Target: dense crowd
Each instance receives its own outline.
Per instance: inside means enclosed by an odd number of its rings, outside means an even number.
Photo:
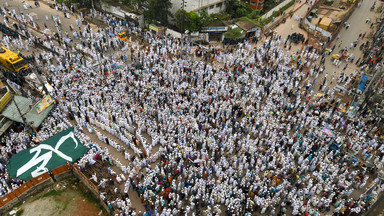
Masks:
[[[338,98],[331,88],[327,88],[327,76],[322,80],[317,77],[327,69],[320,63],[326,56],[323,50],[316,50],[301,34],[299,39],[283,38],[276,32],[269,32],[261,38],[258,46],[245,42],[228,49],[213,47],[190,54],[193,47],[188,41],[168,36],[159,37],[122,22],[110,15],[92,11],[92,16],[103,19],[110,27],[95,30],[87,26],[83,28],[83,32],[74,34],[74,40],[58,36],[59,44],[52,38],[44,38],[43,44],[58,54],[47,51],[34,54],[35,64],[42,67],[54,88],[51,96],[58,99],[58,103],[37,134],[33,135],[26,129],[9,132],[9,136],[3,138],[1,152],[2,196],[22,183],[18,180],[8,178],[5,165],[10,156],[37,143],[33,140],[44,140],[59,131],[71,126],[71,119],[77,122],[76,132],[82,143],[92,149],[77,163],[82,170],[97,160],[106,160],[120,170],[109,170],[124,184],[124,191],[107,201],[103,192],[100,197],[119,215],[253,215],[259,214],[280,215],[319,215],[330,211],[335,215],[360,215],[366,211],[374,197],[383,187],[379,186],[369,193],[363,193],[372,182],[380,182],[375,173],[383,168],[384,145],[376,133],[379,129],[375,114],[364,111],[351,119],[339,107],[348,107],[349,103]],[[127,46],[128,42],[121,42],[115,35],[120,28],[126,28],[129,35],[138,35],[142,39],[130,43],[128,54],[105,54]],[[96,134],[99,139],[124,154],[126,161],[115,160],[107,149],[99,146],[83,133],[84,129]],[[130,199],[132,193],[137,193],[145,207],[145,212],[135,212]],[[23,49],[18,38],[3,36],[5,47]],[[105,187],[106,181],[95,174],[91,179],[101,188]],[[298,42],[303,48],[299,50],[291,51],[292,42]],[[339,78],[338,82],[342,84],[349,83],[348,79]],[[106,133],[113,135],[117,140],[107,138]],[[381,61],[376,61],[374,67],[381,67]],[[111,71],[112,64],[116,66],[116,70]],[[316,88],[316,83],[321,83],[320,88]],[[362,196],[351,196],[355,192]],[[37,40],[32,36],[31,41]]]

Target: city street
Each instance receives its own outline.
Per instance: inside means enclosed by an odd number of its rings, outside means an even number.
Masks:
[[[110,167],[118,174],[122,174],[121,168],[117,166],[117,160],[119,163],[133,168],[138,168],[137,178],[140,180],[139,190],[142,190],[140,186],[143,186],[144,190],[148,190],[143,182],[144,174],[146,176],[153,173],[156,168],[160,167],[160,164],[167,164],[168,174],[167,171],[164,174],[164,180],[161,179],[159,181],[167,182],[167,190],[168,193],[171,189],[168,190],[168,188],[173,187],[172,183],[176,185],[176,180],[180,179],[184,175],[186,176],[190,174],[192,176],[192,173],[194,177],[199,175],[202,176],[206,174],[208,177],[213,172],[212,169],[201,169],[201,174],[197,171],[186,174],[183,170],[177,170],[177,176],[165,177],[167,175],[170,176],[171,165],[176,167],[184,162],[180,162],[182,155],[188,155],[188,159],[186,163],[191,164],[190,167],[196,167],[196,169],[207,164],[200,162],[200,154],[213,159],[206,163],[213,163],[213,161],[218,163],[218,161],[223,164],[229,163],[222,158],[228,157],[232,159],[235,158],[236,162],[226,167],[224,171],[233,170],[231,166],[234,167],[234,170],[239,169],[239,174],[235,174],[241,177],[238,178],[241,179],[243,176],[241,176],[242,170],[237,166],[237,154],[241,160],[246,161],[245,153],[241,155],[241,152],[246,152],[252,148],[247,149],[244,147],[246,145],[238,141],[244,137],[251,137],[254,136],[254,131],[245,132],[239,129],[241,125],[245,124],[242,121],[243,116],[246,116],[244,119],[251,119],[249,125],[256,125],[258,127],[259,122],[255,123],[264,116],[267,118],[261,121],[262,123],[259,123],[267,135],[260,132],[260,144],[259,144],[260,155],[262,155],[263,161],[260,159],[256,162],[262,164],[263,168],[261,169],[260,173],[266,172],[260,176],[264,175],[264,180],[262,178],[258,178],[258,182],[263,182],[269,174],[268,171],[271,170],[271,164],[275,165],[276,162],[276,166],[283,167],[284,165],[290,164],[293,161],[294,166],[296,158],[291,154],[285,158],[278,161],[272,161],[273,157],[269,157],[271,149],[273,150],[275,147],[281,151],[281,154],[284,154],[290,150],[295,151],[295,154],[306,155],[308,158],[316,157],[315,153],[319,147],[317,144],[313,148],[306,148],[305,145],[309,143],[312,144],[312,142],[307,134],[301,134],[303,130],[307,131],[308,128],[312,136],[312,130],[315,124],[317,126],[317,121],[320,122],[327,118],[325,116],[327,112],[329,125],[333,117],[328,115],[333,115],[334,114],[328,111],[324,111],[324,115],[319,115],[322,118],[314,119],[317,118],[315,112],[309,114],[307,119],[299,120],[297,122],[299,126],[293,130],[290,130],[284,137],[285,140],[281,141],[281,146],[284,143],[284,149],[279,149],[279,147],[275,144],[278,142],[274,140],[267,144],[267,137],[269,133],[282,134],[281,131],[288,131],[288,127],[294,127],[296,123],[281,123],[282,127],[278,121],[273,121],[273,118],[281,118],[280,115],[284,115],[281,122],[289,122],[288,117],[284,118],[289,115],[291,117],[289,113],[295,113],[294,115],[296,116],[302,115],[301,112],[305,113],[304,106],[311,103],[311,97],[307,101],[305,95],[307,93],[304,88],[300,89],[299,93],[297,94],[299,99],[296,104],[300,104],[301,108],[293,108],[294,111],[291,112],[293,106],[296,103],[292,101],[288,101],[288,106],[285,106],[284,109],[276,109],[278,103],[279,105],[280,101],[283,101],[283,97],[275,95],[275,97],[269,103],[251,103],[246,100],[240,101],[248,106],[243,105],[238,105],[235,102],[237,101],[226,101],[230,100],[230,97],[236,97],[236,95],[246,95],[243,97],[268,98],[270,93],[266,86],[264,89],[261,89],[269,94],[260,95],[243,93],[245,88],[236,88],[235,91],[223,90],[225,93],[218,95],[212,92],[217,89],[217,86],[206,86],[207,89],[209,88],[209,94],[206,95],[206,97],[199,95],[199,90],[202,91],[206,89],[197,89],[197,91],[187,93],[190,89],[182,89],[177,83],[179,81],[174,74],[168,77],[169,70],[175,73],[182,73],[181,70],[176,71],[171,64],[175,64],[175,68],[182,67],[188,58],[192,59],[191,55],[186,57],[170,51],[173,51],[172,48],[179,47],[179,44],[171,46],[169,45],[165,48],[165,45],[159,45],[159,47],[143,47],[141,51],[141,59],[144,59],[144,56],[148,54],[151,49],[156,51],[157,48],[157,52],[165,52],[165,50],[170,49],[168,54],[161,57],[166,63],[160,66],[165,70],[157,70],[157,68],[150,68],[150,72],[146,73],[150,75],[149,78],[146,77],[145,81],[151,82],[156,79],[156,85],[160,86],[159,89],[162,89],[152,94],[150,92],[152,89],[157,88],[155,85],[149,85],[149,90],[147,91],[144,81],[136,82],[129,79],[134,79],[144,76],[143,73],[145,70],[141,68],[143,66],[139,64],[144,64],[144,62],[137,61],[135,62],[138,66],[135,69],[127,70],[127,74],[115,79],[120,79],[117,82],[112,75],[108,77],[103,77],[104,80],[93,80],[90,86],[89,84],[83,87],[79,77],[81,75],[80,70],[75,72],[76,75],[78,71],[80,75],[76,79],[70,79],[73,83],[68,84],[69,80],[65,80],[65,84],[71,87],[68,87],[68,93],[62,95],[63,101],[59,103],[65,103],[71,104],[71,106],[65,107],[66,110],[69,107],[69,111],[73,104],[93,103],[91,101],[86,103],[80,100],[86,100],[84,98],[81,99],[71,99],[77,97],[79,92],[83,91],[83,90],[89,93],[89,97],[97,97],[97,104],[100,104],[102,100],[108,108],[102,107],[97,107],[99,110],[95,111],[95,114],[93,108],[87,107],[82,112],[87,113],[88,121],[87,122],[88,127],[98,132],[97,133],[91,133],[92,130],[81,124],[78,124],[82,128],[85,135],[88,136],[92,142],[98,144],[104,150],[106,148],[113,157],[115,164]],[[344,73],[348,75],[355,73],[358,79],[362,76],[359,74],[359,67],[354,63],[346,63],[344,62],[340,66],[336,66],[332,63],[333,59],[331,58],[332,54],[337,54],[341,48],[347,47],[353,54],[355,56],[355,63],[358,58],[362,57],[363,53],[358,47],[363,43],[369,41],[372,29],[370,28],[370,24],[366,24],[366,19],[371,19],[374,23],[380,14],[376,10],[373,11],[370,8],[372,6],[372,2],[368,1],[363,1],[361,7],[356,9],[347,22],[352,24],[349,29],[343,28],[333,43],[336,47],[331,54],[325,57],[325,69],[323,73],[318,74],[316,77],[301,76],[306,77],[299,81],[292,82],[292,85],[288,87],[292,87],[294,83],[297,85],[303,85],[307,83],[313,83],[315,85],[312,91],[318,93],[319,92],[326,93],[319,88],[325,79],[328,83],[327,88],[323,88],[332,90],[338,83],[337,83],[338,76],[340,73]],[[143,157],[143,154],[139,154],[131,148],[129,148],[121,139],[121,136],[115,135],[106,129],[96,126],[96,123],[91,124],[89,119],[93,115],[93,119],[97,119],[101,122],[100,119],[104,119],[104,116],[113,115],[113,118],[116,118],[113,123],[107,119],[103,124],[108,125],[110,123],[123,131],[122,123],[118,121],[117,118],[120,118],[122,122],[124,117],[131,114],[127,112],[122,112],[122,114],[115,115],[121,110],[128,108],[134,111],[134,117],[152,116],[154,120],[156,115],[156,119],[164,118],[163,121],[168,121],[165,124],[160,124],[160,120],[156,122],[156,129],[154,124],[147,123],[151,121],[147,121],[148,119],[138,119],[133,118],[134,124],[131,125],[136,133],[133,133],[130,130],[131,136],[137,136],[133,139],[138,140],[137,133],[138,130],[147,132],[142,132],[143,137],[146,141],[141,143],[146,143],[151,146],[154,139],[149,129],[155,128],[152,131],[155,134],[163,136],[163,133],[157,131],[162,131],[165,126],[169,127],[167,132],[170,134],[173,134],[166,138],[168,139],[167,144],[168,146],[174,145],[173,148],[178,150],[180,146],[177,142],[188,143],[188,146],[184,152],[178,153],[179,155],[175,154],[175,157],[177,160],[162,160],[170,155],[172,151],[167,149],[164,152],[167,152],[169,155],[165,155],[163,158],[158,157],[155,162],[152,161],[148,157],[139,162],[133,160],[127,160],[125,152],[129,153],[130,156],[135,156],[136,158]],[[32,13],[37,14],[33,16],[34,20],[40,26],[40,30],[43,31],[45,30],[45,25],[51,32],[57,32],[60,29],[56,27],[54,20],[52,20],[52,17],[60,17],[61,23],[62,23],[61,36],[66,37],[67,33],[69,38],[73,39],[74,44],[84,44],[93,39],[87,39],[79,38],[77,40],[70,29],[71,23],[75,31],[83,31],[88,26],[83,25],[80,26],[80,30],[78,26],[78,21],[81,19],[78,14],[70,14],[70,18],[65,18],[63,12],[51,8],[46,3],[40,2],[40,7],[37,7],[33,4],[35,2],[30,0],[27,1],[34,8],[25,10],[24,7],[25,1],[22,0],[12,0],[12,1],[2,2],[0,4],[3,4],[0,6],[9,8],[11,10],[17,11],[18,13],[22,12],[24,14],[27,15]],[[303,17],[306,13],[310,5],[304,1],[300,3],[298,2],[286,11],[297,10],[295,14],[293,14],[292,18],[287,18],[286,23],[282,23],[274,29],[282,38],[286,38],[293,33],[302,33],[306,39],[310,37],[311,39],[318,40],[312,36],[308,35],[308,33],[299,27],[299,22],[296,17]],[[222,134],[220,130],[221,127],[223,130],[229,127],[226,125],[226,117],[221,118],[220,121],[217,122],[217,126],[214,118],[211,117],[214,115],[216,119],[217,110],[224,109],[225,104],[227,103],[232,106],[232,102],[235,108],[243,106],[246,107],[242,109],[239,108],[239,113],[245,113],[241,117],[237,116],[238,110],[232,111],[232,115],[235,116],[233,119],[234,122],[230,123],[237,126],[232,132],[237,133],[237,129],[239,134],[244,133],[238,136],[242,136],[242,138],[236,137],[233,138],[231,129],[231,132],[223,132]],[[189,143],[192,138],[189,138],[190,133],[192,137],[192,130],[197,127],[199,131],[199,137],[201,134],[207,135],[207,138],[202,143],[202,145],[212,145],[213,142],[217,146],[211,147],[205,153],[203,150],[197,152],[199,156],[196,156],[197,154],[193,154],[187,151],[192,151],[187,149],[191,149],[198,144],[194,143]],[[128,194],[133,207],[135,208],[136,212],[144,212],[148,206],[144,207],[147,197],[139,196],[133,187],[130,187]],[[163,110],[163,106],[152,112],[150,112],[153,106],[152,98],[163,97],[165,95],[165,99],[162,98],[163,101],[171,100],[170,105],[173,109]],[[221,153],[220,158],[214,154],[219,154],[219,151],[217,149],[223,148],[221,150],[224,151],[225,147],[222,148],[223,144],[224,146],[230,141],[224,139],[225,133],[231,133],[231,139],[236,140],[230,144],[239,145],[235,148],[231,147],[231,153]],[[281,50],[286,50],[291,58],[291,54],[295,54],[299,48],[300,50],[308,46],[300,43],[297,45],[292,44],[292,49],[288,50],[288,47],[284,47],[284,44],[283,44],[275,50],[279,50],[275,52],[276,57]],[[205,82],[216,79],[221,81],[226,79],[231,80],[231,76],[228,75],[228,77],[215,77],[208,73],[203,75],[203,80],[196,81],[194,85],[190,85],[189,88],[195,88],[201,81],[205,85]],[[105,58],[114,58],[119,59],[121,54],[124,54],[118,47],[116,51],[111,49],[110,47],[108,51],[102,53],[104,54]],[[124,95],[121,93],[130,91],[135,99],[141,97],[150,105],[143,106],[142,103],[132,100],[125,103],[122,102],[132,95]],[[350,198],[359,199],[360,194],[364,192],[368,185],[364,185],[353,191],[353,193],[349,194]],[[97,134],[102,135],[113,141],[122,147],[122,150],[118,150],[114,147],[104,142]],[[21,49],[21,50],[13,50],[16,49],[16,45],[10,44],[13,49],[12,51],[17,52],[20,51],[22,54],[29,55],[41,50],[31,48],[30,50]],[[288,174],[295,173],[297,167],[284,170],[282,169],[279,171],[281,173],[275,173],[273,175],[277,176],[284,176],[285,179]],[[187,113],[189,115],[189,110],[187,108],[193,109],[196,106],[198,117],[192,117],[194,113],[191,111],[192,114],[187,118],[177,116],[180,113]],[[350,49],[350,44],[353,43],[358,37],[359,34],[366,34],[364,39],[361,39],[355,49]],[[208,109],[208,107],[212,107],[216,100],[227,99],[221,101],[220,105],[216,106],[214,111],[210,113],[208,111],[205,112],[204,109]],[[194,102],[190,103],[189,102],[191,94],[193,96],[193,101],[208,101],[201,104],[205,105],[200,107],[194,104]],[[201,130],[200,126],[209,125],[212,121],[215,126],[211,130]],[[326,174],[318,176],[320,180],[323,179],[323,182],[333,174],[327,170]],[[167,74],[167,81],[171,81],[169,83],[161,83],[165,81],[156,77],[158,74]],[[222,211],[221,215],[226,215],[224,213],[226,208],[229,206],[225,206],[224,202],[214,201],[219,204]],[[216,181],[220,183],[221,180],[227,178],[216,174],[216,176],[212,177],[214,184]],[[151,149],[151,156],[159,152],[160,144],[158,144]],[[265,197],[272,193],[272,198],[278,190],[274,190],[279,187],[273,187],[273,193],[271,189],[270,192],[265,189]],[[309,197],[311,197],[311,203],[314,197],[322,198],[322,194],[313,192]],[[182,130],[175,127],[174,129],[172,123],[174,122],[184,124]],[[239,53],[239,56],[233,57],[234,62],[249,60],[247,58],[242,59],[239,57],[241,53]],[[204,187],[202,185],[209,184],[205,182],[206,177],[201,178],[201,182],[196,181],[196,184],[202,184],[199,187]],[[257,45],[251,44],[250,48],[263,44],[266,38],[264,37],[260,39],[259,43]],[[259,82],[261,86],[261,82],[263,86],[265,81],[265,83],[268,82],[267,79],[271,78],[269,75],[264,76],[262,81]],[[247,83],[248,75],[244,78],[246,81],[244,83],[249,84],[246,88],[253,88],[256,82],[251,83],[251,84]],[[94,33],[100,28],[90,22],[90,25]],[[217,68],[217,66],[223,67],[224,62],[214,62],[212,65]],[[248,184],[247,191],[244,188],[245,194],[250,194],[253,193],[250,186]],[[84,76],[91,74],[92,69],[88,68],[88,70],[82,71]],[[180,95],[168,99],[168,98],[172,91],[176,92]],[[16,20],[10,19],[8,25],[11,29],[14,23],[17,23]],[[35,30],[30,30],[33,35],[38,35],[39,37],[43,37],[43,34],[37,33]],[[93,56],[91,60],[92,53],[87,53],[93,64],[97,62]],[[259,106],[259,109],[252,114],[249,114],[248,110],[255,109],[256,106]],[[314,163],[308,162],[305,170],[306,173]],[[220,142],[217,144],[210,140],[214,140],[214,138],[222,137]],[[293,179],[299,179],[299,173],[304,175],[304,171],[302,173],[297,172],[297,174],[293,174]],[[245,171],[243,180],[249,178],[253,173],[245,173]],[[301,141],[297,147],[292,147],[291,139],[292,142]],[[122,184],[117,186],[122,191],[124,191],[125,185],[123,181]],[[204,121],[197,121],[197,123],[194,118],[204,116]],[[145,146],[138,146],[139,151],[146,152]],[[317,172],[320,168],[323,169],[320,165],[311,170]],[[286,83],[291,81],[284,80],[285,83],[281,82],[281,86],[288,86]],[[97,88],[102,93],[94,93],[93,88]],[[189,82],[188,80],[190,77],[187,76],[182,77],[185,80],[185,83]],[[343,96],[343,102],[350,98],[348,95]],[[134,41],[128,43],[128,48],[132,48]],[[312,64],[320,65],[320,58]],[[238,179],[229,181],[232,181],[230,185],[235,184],[236,185]],[[124,62],[123,64],[127,64],[130,63],[130,56],[127,56],[129,60]],[[195,120],[194,125],[191,126],[187,126],[187,123],[190,123]],[[297,135],[297,137],[294,137],[295,141],[289,137],[289,135]],[[145,196],[150,196],[149,194],[156,190],[153,188]],[[277,155],[276,158],[280,157],[276,150],[274,154],[271,153],[271,155]],[[308,191],[301,198],[308,198]],[[78,122],[73,120],[70,122],[75,126]],[[265,150],[261,146],[261,143],[265,141]],[[74,49],[68,49],[72,53],[78,52]],[[137,121],[142,121],[141,127],[139,128]],[[303,73],[306,73],[311,68],[305,68]],[[333,206],[330,207],[330,213],[336,208]],[[382,212],[379,208],[375,209],[376,213]],[[292,213],[292,208],[289,206],[288,213]],[[201,67],[205,70],[206,67],[210,67],[211,65],[207,65]],[[268,88],[276,83],[268,83]],[[302,92],[304,92],[303,100],[300,99]],[[2,23],[6,23],[4,18],[0,20]],[[59,77],[61,83],[61,79],[67,79],[67,77]],[[293,90],[294,94],[298,92],[297,88]],[[284,179],[284,184],[288,184],[288,180]],[[260,195],[263,189],[257,189]],[[338,127],[339,125],[334,128],[335,131],[340,129]],[[242,76],[242,74],[235,75],[237,78]],[[170,91],[163,90],[169,87],[171,89]],[[244,50],[244,52],[250,52],[251,49]],[[273,65],[273,62],[269,62],[268,68],[269,66]],[[327,154],[323,157],[328,160],[328,155]],[[315,177],[311,176],[307,179],[315,179]],[[296,184],[303,184],[300,177],[299,183]],[[110,85],[103,86],[107,81]],[[53,42],[58,46],[59,44],[58,41]],[[200,58],[195,61],[198,62],[204,58]],[[188,99],[182,97],[188,94]],[[323,142],[323,140],[317,139],[317,142]],[[223,196],[224,192],[217,192],[216,195],[222,193]],[[210,202],[214,202],[212,197],[210,197]],[[243,80],[236,82],[236,84],[243,82]],[[186,136],[179,135],[186,132]],[[161,115],[160,110],[166,114]],[[80,119],[80,111],[78,111],[79,118],[77,120]],[[343,136],[347,136],[345,132],[342,133]],[[287,144],[286,140],[289,139],[290,143]],[[136,52],[137,55],[140,56],[140,52]],[[250,55],[249,58],[257,58]],[[200,75],[196,74],[196,80]],[[332,103],[329,110],[331,110],[333,105]],[[195,155],[198,160],[194,161]],[[349,176],[348,167],[346,172]],[[53,75],[55,72],[59,74],[58,71],[52,72]],[[257,114],[262,111],[266,113]],[[348,64],[345,70],[342,69]],[[112,103],[115,99],[118,102]],[[272,179],[272,172],[269,178]],[[192,74],[192,69],[188,73]],[[95,77],[90,77],[87,81]],[[61,88],[57,92],[61,93]],[[277,129],[275,129],[271,125],[274,125]],[[213,168],[217,171],[217,166]],[[189,195],[194,193],[189,191]],[[47,68],[51,67],[52,65],[48,65]],[[364,13],[364,19],[361,18]],[[342,43],[339,48],[339,44],[342,41]],[[279,76],[276,74],[270,76]],[[332,162],[332,156],[329,157]],[[61,63],[59,59],[57,63]],[[290,70],[294,68],[294,64]],[[329,139],[326,137],[327,141],[332,139]],[[122,86],[127,83],[127,86]],[[226,84],[223,87],[227,88]],[[122,85],[116,88],[115,86]],[[283,88],[280,89],[283,93]],[[317,111],[320,110],[320,105]],[[183,166],[183,169],[188,169]],[[188,185],[191,183],[188,180]],[[167,118],[169,114],[171,117]],[[301,165],[296,166],[300,168]],[[186,67],[184,72],[187,71]],[[265,69],[265,68],[261,68],[260,70]],[[140,57],[136,58],[140,60]],[[294,61],[288,58],[292,62]],[[305,104],[302,107],[301,104]],[[311,159],[305,160],[311,161]],[[334,167],[330,167],[329,170]],[[153,195],[159,197],[159,195]],[[311,206],[308,203],[307,206]],[[216,197],[215,200],[219,199]],[[314,44],[309,44],[309,46]],[[250,79],[255,79],[254,77]],[[290,100],[290,95],[288,100]],[[184,106],[184,101],[186,105]],[[313,119],[313,120],[308,120],[308,119]],[[147,164],[149,165],[147,169]],[[259,170],[257,170],[257,175]],[[274,182],[274,184],[279,184]],[[213,204],[211,204],[213,209]],[[219,71],[216,72],[219,74]],[[194,75],[191,75],[192,78]],[[109,109],[114,111],[112,112]],[[227,114],[227,111],[224,111]],[[89,115],[90,112],[92,115]],[[343,126],[340,126],[341,129]],[[259,139],[256,141],[259,142]],[[234,153],[232,151],[234,149]],[[188,191],[186,193],[188,195]]]
[[[354,54],[355,58],[355,63],[358,59],[363,57],[363,51],[359,49],[360,45],[370,40],[372,30],[370,27],[370,23],[368,24],[366,23],[366,19],[371,19],[375,23],[380,14],[376,10],[372,11],[370,9],[373,3],[370,1],[362,1],[361,7],[356,9],[350,17],[347,22],[352,24],[348,29],[344,28],[341,30],[339,34],[333,42],[336,47],[330,56],[326,57],[326,62],[325,64],[330,80],[334,83],[330,84],[330,88],[335,86],[337,83],[337,77],[332,78],[333,72],[341,73],[346,64],[344,61],[339,67],[332,64],[333,59],[331,57],[332,54],[340,54],[340,48],[346,47]],[[359,68],[356,64],[352,63],[348,63],[348,68],[343,72],[346,74],[350,74],[356,70],[359,70]],[[360,39],[358,44],[356,48],[350,49],[350,44],[358,38],[359,34],[366,34],[366,37],[364,39]],[[380,5],[382,5],[381,1],[376,8]],[[364,19],[361,19],[362,15],[364,15]],[[343,43],[339,46],[340,41]]]
[[[287,38],[289,34],[290,35],[294,33],[298,33],[303,34],[306,39],[308,35],[308,33],[304,30],[299,27],[299,23],[300,21],[296,19],[297,16],[301,18],[304,17],[308,10],[308,6],[309,8],[311,6],[305,2],[307,1],[302,1],[300,4],[299,1],[296,1],[295,5],[294,5],[288,9],[287,8],[287,13],[290,11],[296,11],[294,15],[290,18],[287,18],[286,23],[282,23],[274,29],[283,38]]]

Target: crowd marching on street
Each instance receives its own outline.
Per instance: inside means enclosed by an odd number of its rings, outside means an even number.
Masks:
[[[102,20],[108,27],[93,28],[80,22],[81,14],[75,26],[60,21],[57,16],[48,17],[43,22],[56,22],[57,29],[53,30],[39,26],[33,18],[2,7],[1,11],[5,25],[28,37],[2,35],[1,42],[11,50],[28,51],[32,58],[31,63],[40,69],[54,89],[50,94],[58,103],[35,135],[27,127],[9,131],[8,135],[1,138],[0,170],[1,174],[0,196],[7,194],[21,185],[23,181],[9,178],[6,168],[7,161],[13,155],[71,126],[75,126],[77,136],[90,150],[77,164],[82,171],[97,160],[108,161],[110,173],[115,173],[117,180],[123,184],[125,191],[108,196],[103,193],[99,195],[117,215],[282,215],[362,215],[370,206],[374,197],[363,192],[374,182],[379,182],[375,173],[381,170],[384,162],[384,145],[378,132],[383,125],[377,124],[376,115],[366,111],[360,113],[354,118],[350,118],[338,108],[343,103],[347,108],[350,104],[335,94],[327,79],[320,80],[319,75],[328,72],[324,64],[324,58],[329,58],[324,49],[316,49],[304,38],[299,39],[300,50],[293,50],[292,38],[284,38],[273,30],[262,35],[257,45],[245,41],[233,47],[211,47],[190,52],[195,47],[188,40],[175,38],[171,36],[158,36],[122,21],[111,15],[91,9],[91,16]],[[108,149],[100,146],[85,134],[84,130],[95,133],[100,141],[112,146],[124,155],[125,161],[115,159]],[[136,211],[131,199],[134,192],[138,195],[145,208],[143,212]],[[361,71],[357,71],[350,77],[338,77],[338,83],[350,85]],[[360,61],[361,56],[356,56],[362,68],[371,67],[381,67],[381,62]],[[100,187],[105,187],[107,181],[95,173],[90,180]],[[120,28],[126,29],[130,38],[125,42],[120,41],[116,35]],[[45,33],[52,31],[54,37],[24,29],[27,22],[33,27]],[[73,8],[64,8],[67,16],[77,16]],[[48,50],[34,49],[34,44],[39,42]],[[72,32],[62,32],[61,25],[69,25]],[[384,187],[380,184],[373,193],[378,195]],[[105,133],[113,135],[119,142],[106,138]],[[335,143],[340,147],[339,151],[329,149]],[[22,20],[22,24],[12,21],[11,17]],[[332,134],[324,133],[324,129],[331,130]],[[37,97],[29,93],[28,97]]]

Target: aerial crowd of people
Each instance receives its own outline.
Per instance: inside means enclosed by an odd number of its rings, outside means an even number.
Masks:
[[[379,181],[377,174],[382,168],[384,160],[384,147],[377,118],[374,113],[364,111],[351,118],[340,107],[348,107],[350,103],[337,96],[332,88],[327,87],[328,78],[317,78],[327,72],[323,59],[328,58],[324,49],[316,49],[301,37],[298,51],[291,49],[293,39],[281,37],[277,32],[271,31],[263,34],[257,45],[245,41],[235,46],[227,47],[211,46],[198,48],[186,38],[181,39],[170,36],[159,36],[149,31],[144,31],[111,15],[91,9],[91,17],[103,20],[108,28],[94,28],[77,21],[79,31],[70,24],[73,35],[57,33],[55,38],[31,34],[26,44],[20,37],[14,37],[3,34],[2,43],[11,50],[25,50],[39,40],[48,50],[33,49],[33,65],[40,68],[54,88],[50,95],[56,99],[56,106],[35,135],[27,127],[9,131],[1,140],[0,170],[1,174],[0,196],[7,194],[21,185],[23,181],[9,177],[6,168],[7,160],[19,151],[33,146],[62,130],[74,126],[78,137],[91,150],[76,163],[82,171],[97,160],[108,160],[109,169],[123,185],[115,184],[116,188],[124,187],[123,191],[113,194],[100,193],[100,196],[117,215],[311,215],[321,215],[327,213],[335,215],[361,215],[367,210],[384,186],[380,185],[366,193],[366,189]],[[85,130],[96,134],[99,141],[111,146],[123,155],[125,160],[119,160],[106,148],[99,145],[85,134]],[[135,192],[144,206],[146,211],[137,211],[131,200]],[[103,190],[107,182],[96,173],[90,179]],[[116,35],[121,28],[126,29],[130,40],[120,41]],[[19,16],[14,12],[2,8],[3,16]],[[350,84],[351,80],[343,75],[337,83]],[[381,60],[373,63],[369,67],[381,67]],[[108,138],[106,134],[113,136],[115,140]],[[60,25],[53,16],[52,21]],[[67,13],[75,14],[69,8]],[[28,93],[31,98],[37,97]]]

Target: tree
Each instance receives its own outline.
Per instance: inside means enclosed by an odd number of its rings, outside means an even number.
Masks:
[[[199,18],[198,14],[197,14],[194,12],[189,12],[188,14],[189,18],[186,26],[186,29],[190,31],[191,32],[196,32],[200,30],[201,26],[200,18]]]
[[[250,13],[252,12],[252,8],[249,7],[245,2],[237,0],[226,0],[225,3],[226,7],[226,11],[227,13],[232,15],[234,17],[232,18],[237,18],[245,16]]]
[[[240,28],[236,27],[237,28],[230,29],[226,32],[226,36],[230,37],[229,38],[229,39],[234,40],[236,40],[242,38],[243,36],[242,30]]]
[[[204,8],[199,14],[200,18],[201,26],[205,26],[209,24],[212,20],[213,19],[212,17],[208,15],[207,11]]]
[[[186,30],[188,30],[191,32],[195,32],[200,30],[202,24],[201,22],[201,18],[194,12],[187,12],[184,10],[179,9],[175,14],[175,17],[176,25],[182,33],[183,32]]]
[[[136,10],[140,10],[142,8],[142,4],[146,1],[144,0],[122,0],[122,3],[127,6],[129,6],[134,9]]]
[[[240,8],[236,9],[236,14],[235,12],[236,16],[236,17],[240,17],[247,16],[249,14],[247,10],[248,9],[243,8]]]
[[[171,8],[172,4],[169,0],[150,0],[148,1],[149,9],[145,11],[144,12],[144,16],[146,21],[150,23],[157,21],[163,25],[167,25],[168,23],[168,16],[172,16],[169,10]]]
[[[178,27],[181,32],[184,32],[185,28],[185,25],[188,19],[188,13],[184,10],[180,9],[175,13],[174,18],[175,16],[176,27]]]
[[[248,18],[253,19],[258,19],[262,16],[260,16],[261,12],[260,10],[254,10],[249,14],[247,16]]]
[[[225,3],[225,9],[226,7],[225,11],[229,14],[234,14],[238,6],[237,5],[237,0],[226,0]]]

